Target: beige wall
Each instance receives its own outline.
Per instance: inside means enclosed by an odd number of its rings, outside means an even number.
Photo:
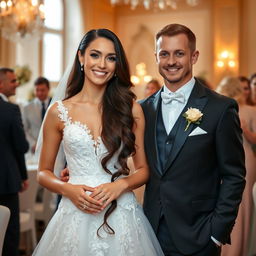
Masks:
[[[251,75],[251,74],[256,72],[256,16],[255,12],[256,8],[256,1],[254,0],[243,0],[245,1],[241,1],[241,21],[240,46],[241,44],[240,53],[240,74],[247,76]]]
[[[240,0],[214,0],[213,3],[213,23],[212,23],[214,39],[214,61],[213,65],[214,75],[214,85],[216,86],[219,82],[224,76],[229,75],[235,76],[239,75],[239,48],[240,44],[239,40],[240,32],[240,24],[241,18],[239,10],[240,6]],[[232,58],[236,64],[233,68],[228,67],[226,59],[224,60],[225,66],[221,68],[216,65],[216,61],[220,60],[220,55],[223,51],[227,51],[233,54]]]
[[[115,8],[112,7],[109,0],[80,0],[82,8],[82,12],[84,21],[84,27],[85,31],[87,31],[91,29],[102,28],[107,28],[114,31],[115,25]]]

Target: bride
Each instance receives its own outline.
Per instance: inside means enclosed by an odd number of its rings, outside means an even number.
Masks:
[[[139,104],[135,102],[135,96],[130,90],[131,86],[129,68],[123,48],[117,36],[112,32],[106,29],[88,31],[80,42],[72,69],[67,82],[65,99],[54,103],[49,110],[43,125],[43,140],[39,163],[38,181],[41,185],[54,192],[61,194],[62,198],[57,211],[54,215],[33,254],[34,255],[61,256],[104,255],[159,256],[163,254],[152,229],[132,191],[147,182],[149,174],[144,151],[144,118],[142,110]],[[70,177],[67,183],[60,180],[54,173],[54,165],[61,141],[63,146]],[[126,160],[129,156],[133,157],[136,172],[130,175]]]

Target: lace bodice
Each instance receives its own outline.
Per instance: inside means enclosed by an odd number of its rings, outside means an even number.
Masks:
[[[76,177],[87,176],[95,176],[95,179],[90,179],[90,181],[95,180],[96,184],[88,184],[86,185],[94,186],[101,182],[110,182],[111,175],[107,174],[102,167],[101,162],[102,158],[107,154],[107,150],[102,141],[100,137],[95,140],[86,124],[82,124],[81,122],[77,121],[73,121],[71,116],[69,116],[68,110],[61,101],[57,101],[58,106],[59,116],[60,120],[64,123],[63,136],[63,146],[66,158],[68,168],[70,172],[70,182],[75,181]],[[117,154],[115,154],[109,162],[107,166],[109,170],[113,173],[118,170],[114,167],[117,166]]]

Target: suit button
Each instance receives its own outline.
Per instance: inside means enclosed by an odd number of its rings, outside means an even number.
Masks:
[[[167,140],[166,144],[170,144],[169,140],[168,142]]]

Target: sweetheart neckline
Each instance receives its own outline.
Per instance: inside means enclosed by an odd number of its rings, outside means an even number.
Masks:
[[[94,136],[93,136],[91,131],[86,124],[79,121],[72,121],[72,117],[69,117],[69,122],[65,125],[64,130],[67,125],[76,125],[84,130],[87,134],[93,143],[93,144],[97,149],[98,147],[102,142],[101,136],[96,137],[98,138],[94,138]]]

